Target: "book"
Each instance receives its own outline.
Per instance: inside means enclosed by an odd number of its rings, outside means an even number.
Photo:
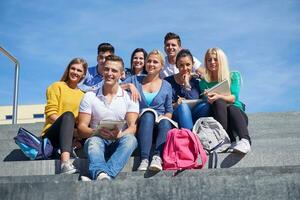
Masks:
[[[183,99],[181,103],[183,103],[187,104],[190,108],[191,109],[200,102],[204,100],[201,99]]]
[[[230,89],[229,82],[226,78],[225,80],[206,90],[204,91],[206,92],[201,93],[200,97],[201,96],[207,94],[205,93],[209,94],[212,93],[216,93],[226,95],[230,95],[231,93]]]
[[[127,123],[126,122],[125,120],[101,120],[98,125],[94,133],[94,135],[96,135],[100,133],[100,129],[102,128],[106,128],[107,129],[112,130],[116,128],[120,130],[122,130],[123,126]]]
[[[178,123],[171,119],[165,116],[161,115],[159,116],[157,112],[154,109],[150,108],[147,108],[143,109],[139,115],[140,118],[144,112],[145,113],[147,111],[149,111],[153,113],[155,117],[155,123],[159,124],[158,123],[161,121],[159,120],[166,119],[175,127],[178,128]]]

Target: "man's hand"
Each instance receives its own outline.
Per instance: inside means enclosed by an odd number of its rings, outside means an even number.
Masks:
[[[103,138],[109,140],[113,140],[117,139],[120,134],[121,131],[116,127],[114,128],[116,129],[108,129],[103,127],[103,129],[102,127],[99,131],[99,135]]]
[[[141,100],[141,97],[139,92],[136,87],[132,84],[129,84],[129,88],[131,93],[131,97],[134,102],[137,102]]]

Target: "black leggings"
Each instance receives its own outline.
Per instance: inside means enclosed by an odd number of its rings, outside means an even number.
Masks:
[[[231,104],[227,104],[223,99],[217,99],[212,105],[212,114],[215,119],[221,124],[228,134],[232,142],[236,141],[236,139],[234,135],[234,131],[236,133],[239,138],[240,139],[244,138],[248,140],[251,144],[251,141],[248,130],[247,125],[248,127],[248,118],[245,112],[244,112],[235,106]]]
[[[75,125],[75,118],[73,113],[69,111],[68,111],[64,113],[59,117],[56,120],[52,125],[45,133],[42,138],[48,138],[51,142],[54,148],[58,148],[63,152],[67,152],[71,153],[72,151],[73,134]]]

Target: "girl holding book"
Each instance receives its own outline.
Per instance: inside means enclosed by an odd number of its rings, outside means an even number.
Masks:
[[[132,76],[125,80],[123,84],[134,84],[141,96],[140,105],[140,115],[137,136],[140,149],[141,161],[140,165],[137,169],[142,171],[147,170],[149,164],[152,141],[156,139],[154,153],[148,170],[157,171],[162,170],[162,160],[161,158],[163,149],[166,139],[167,133],[172,127],[171,121],[173,109],[172,106],[172,87],[167,81],[163,80],[159,77],[160,71],[162,70],[164,62],[164,56],[159,50],[153,50],[148,55],[146,59],[146,75]],[[159,122],[155,116],[164,117]]]
[[[78,137],[76,126],[76,120],[78,116],[79,106],[81,100],[84,94],[78,87],[78,83],[83,79],[87,71],[87,63],[84,59],[78,58],[73,58],[68,65],[60,81],[54,83],[49,86],[46,91],[47,103],[45,107],[45,111],[46,121],[42,133],[42,138],[48,138],[51,142],[53,146],[61,151],[61,157],[60,155],[61,165],[61,173],[71,174],[79,171],[73,166],[70,160],[70,154],[72,151],[72,147],[73,137]]]
[[[192,76],[192,68],[194,64],[193,56],[188,49],[182,49],[177,53],[175,64],[179,71],[178,73],[165,78],[172,86],[172,97],[174,108],[173,119],[178,122],[180,128],[186,128],[192,130],[194,122],[200,117],[205,117],[209,115],[210,111],[210,105],[206,101],[202,101],[198,98],[200,98],[201,91],[199,85],[199,80]],[[198,99],[200,101],[193,106],[187,104],[185,100],[193,100]]]
[[[201,91],[212,87],[226,79],[229,81],[231,94],[227,95],[215,93],[206,93],[207,99],[211,105],[213,117],[221,124],[228,134],[231,140],[232,144],[230,150],[237,152],[247,154],[251,149],[251,142],[247,126],[248,126],[248,118],[245,112],[243,103],[239,101],[240,81],[240,74],[237,72],[230,72],[226,55],[221,49],[217,48],[211,48],[206,51],[205,57],[205,66],[206,72],[203,77],[205,77],[200,81],[200,85]],[[240,139],[237,143],[233,133],[234,131]]]

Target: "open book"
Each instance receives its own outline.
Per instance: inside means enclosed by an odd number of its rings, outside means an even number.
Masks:
[[[231,93],[229,83],[229,82],[227,79],[219,83],[211,88],[208,89],[199,96],[201,96],[205,94],[206,93],[216,93],[226,95],[230,95]]]
[[[155,123],[159,123],[161,121],[159,120],[166,119],[175,127],[178,128],[178,123],[171,119],[167,117],[162,115],[158,116],[158,114],[154,109],[150,108],[146,108],[142,110],[142,111],[139,115],[140,118],[144,112],[145,113],[147,111],[149,111],[153,113],[155,117]]]
[[[183,99],[182,102],[183,103],[187,104],[190,108],[191,109],[200,102],[204,100],[201,99]]]
[[[107,129],[112,130],[116,128],[120,130],[122,130],[123,126],[127,123],[126,122],[125,120],[119,120],[121,121],[115,120],[101,120],[98,125],[95,132],[94,131],[94,135],[96,135],[100,133],[100,129],[102,128],[106,128]]]

